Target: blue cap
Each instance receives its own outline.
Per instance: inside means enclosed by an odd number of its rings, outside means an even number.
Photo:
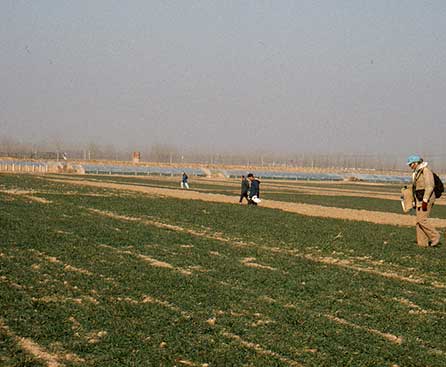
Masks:
[[[412,154],[414,155],[410,155],[407,159],[407,164],[410,165],[413,163],[418,163],[422,162],[422,158],[418,155],[416,154]]]

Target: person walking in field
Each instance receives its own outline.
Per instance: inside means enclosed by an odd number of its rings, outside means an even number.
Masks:
[[[183,171],[181,183],[181,187],[182,189],[184,188],[189,189],[188,178],[187,174],[184,172]]]
[[[251,172],[247,175],[249,182],[250,180],[250,186],[248,200],[248,205],[252,205],[257,206],[257,205],[260,201],[260,181],[257,179],[255,177]]]
[[[243,204],[241,203],[244,197],[249,204],[249,202],[248,194],[250,186],[249,181],[243,174],[241,177],[241,193],[239,201],[239,204]]]
[[[416,214],[416,233],[417,245],[422,247],[435,246],[439,244],[441,238],[439,233],[428,221],[436,197],[434,192],[435,184],[434,175],[426,162],[418,155],[415,154],[408,157],[407,163],[413,171],[412,178],[412,186],[414,194],[414,198]]]

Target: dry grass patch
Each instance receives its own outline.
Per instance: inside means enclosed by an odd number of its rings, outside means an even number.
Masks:
[[[331,315],[322,315],[325,317],[330,320],[342,325],[348,326],[352,328],[361,330],[378,336],[383,338],[391,343],[401,345],[403,341],[403,338],[389,333],[385,333],[375,329],[366,327],[359,325],[353,323],[341,318]]]
[[[188,360],[182,359],[176,359],[175,362],[185,366],[198,367],[207,367],[210,365],[207,363],[199,363]]]
[[[39,192],[14,189],[15,190],[0,190],[0,192],[10,195],[20,196],[30,200],[36,202],[44,204],[49,204],[52,202],[44,198],[33,196]]]
[[[62,265],[64,270],[70,272],[74,272],[82,274],[89,276],[94,276],[94,274],[88,270],[81,268],[76,267],[69,264],[64,263],[56,257],[50,256],[44,253],[34,249],[29,249],[29,251],[35,254],[42,259],[43,259],[51,263],[57,264],[58,265]]]
[[[90,296],[70,297],[52,295],[50,296],[36,297],[32,297],[33,302],[48,303],[64,303],[71,302],[77,304],[90,303],[96,305],[100,304],[99,303],[95,298]]]
[[[10,330],[3,320],[0,319],[0,329],[16,341],[20,348],[37,359],[42,361],[46,363],[48,367],[61,367],[65,365],[60,361],[64,361],[73,362],[79,364],[83,363],[86,361],[73,353],[63,353],[57,354],[51,353],[46,350],[40,345],[29,338],[20,337]]]
[[[261,355],[274,357],[283,363],[289,366],[296,367],[304,367],[301,363],[283,356],[277,353],[262,347],[260,344],[249,342],[243,339],[238,335],[225,331],[224,330],[221,334],[225,337],[232,340],[236,342],[245,348],[253,350],[257,353]]]
[[[147,262],[150,266],[172,270],[179,273],[183,275],[190,275],[193,273],[189,270],[183,269],[184,268],[175,267],[169,263],[155,259],[149,256],[137,253],[127,250],[121,250],[117,248],[107,245],[100,245],[100,247],[106,248],[120,254],[127,254]]]
[[[136,299],[129,297],[114,297],[110,298],[110,302],[123,302],[136,305],[153,304],[161,306],[181,315],[184,319],[191,319],[192,315],[183,310],[179,307],[173,304],[148,295],[143,295],[140,299]]]
[[[275,271],[278,270],[270,266],[264,265],[255,262],[253,261],[257,259],[253,257],[248,257],[241,260],[240,263],[245,266],[255,268],[268,270]]]

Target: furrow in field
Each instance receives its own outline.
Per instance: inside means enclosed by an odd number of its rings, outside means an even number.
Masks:
[[[107,212],[89,208],[89,210],[95,213],[119,220],[136,222],[180,232],[187,233],[196,236],[216,240],[230,245],[234,247],[246,246],[258,248],[268,252],[279,253],[294,257],[301,258],[317,263],[349,269],[356,271],[380,276],[388,279],[392,279],[413,284],[427,285],[438,289],[442,289],[446,288],[446,284],[439,281],[426,279],[425,275],[416,274],[413,269],[409,269],[395,266],[393,266],[393,272],[386,269],[387,264],[367,259],[361,261],[357,258],[340,259],[335,257],[317,255],[310,253],[304,253],[300,251],[286,249],[275,247],[270,247],[254,243],[249,243],[236,240],[220,235],[216,236],[207,233],[181,227],[177,225],[174,226],[156,221],[148,220],[144,218],[123,216],[109,211]],[[405,273],[409,275],[401,275]]]
[[[239,262],[243,265],[247,267],[270,270],[272,271],[276,271],[277,269],[270,266],[264,265],[254,262],[257,259],[253,257],[248,257],[243,259]]]
[[[210,364],[204,363],[199,363],[188,360],[182,359],[176,359],[175,362],[185,366],[198,367],[208,367],[209,365]]]
[[[76,304],[80,304],[89,303],[96,305],[100,303],[94,298],[90,296],[70,297],[68,297],[52,295],[53,296],[34,297],[30,298],[35,302],[44,303],[66,303],[71,302]]]
[[[102,279],[108,282],[114,282],[114,280],[101,274],[96,274],[86,269],[81,268],[65,263],[57,258],[58,257],[51,256],[43,252],[39,251],[35,249],[29,249],[30,252],[34,254],[41,259],[46,261],[50,263],[56,264],[63,267],[63,270],[67,272],[73,272],[85,275],[91,277],[97,277]]]
[[[29,338],[20,337],[13,332],[6,324],[4,320],[0,319],[0,329],[8,335],[9,337],[13,338],[20,347],[22,349],[27,353],[40,360],[47,364],[48,367],[61,367],[65,365],[61,361],[72,362],[78,364],[82,364],[86,361],[73,353],[66,353],[62,355],[58,354],[54,354],[49,352],[44,348]]]
[[[67,264],[64,263],[56,257],[50,256],[44,253],[34,249],[30,249],[29,251],[32,252],[41,258],[51,263],[62,265],[65,271],[66,270],[67,271],[80,273],[89,276],[93,276],[93,273],[88,270],[81,268],[80,268]]]
[[[295,256],[304,258],[311,261],[329,265],[332,265],[366,273],[377,275],[387,278],[406,282],[416,284],[425,284],[426,280],[418,277],[416,278],[412,276],[403,276],[398,273],[376,269],[377,268],[359,266],[355,264],[351,261],[347,259],[341,259],[325,256],[318,256],[307,254],[303,255],[295,255]],[[438,286],[438,284],[431,283],[432,286],[436,288],[445,288],[442,286]]]
[[[422,308],[422,307],[416,304],[408,299],[401,297],[399,298],[395,297],[388,300],[394,302],[396,302],[406,307],[409,309],[408,313],[414,315],[433,315],[435,316],[442,317],[446,316],[446,312],[439,311],[435,310]]]
[[[354,270],[364,272],[414,284],[424,284],[428,282],[425,279],[411,276],[403,276],[398,272],[381,271],[370,267],[361,267],[348,259],[339,259],[331,257],[327,257],[296,253],[296,250],[288,250],[277,248],[272,248],[260,245],[251,242],[248,246],[255,246],[266,251],[278,252],[319,263],[337,266]],[[394,344],[402,344],[403,338],[390,333],[383,332],[379,330],[365,326],[359,325],[338,317],[330,315],[321,315],[324,317],[336,323],[366,332],[383,338]],[[216,239],[215,237],[196,231],[192,231],[179,226],[168,226],[161,226],[167,229],[193,234],[212,239]],[[144,218],[126,217],[116,216],[110,212],[106,212],[107,216],[122,220],[144,222]],[[381,262],[355,257],[356,261],[361,260],[368,261],[375,265],[386,265]],[[275,300],[265,295],[260,302],[273,303],[277,303]],[[246,258],[241,261],[243,263],[253,263],[254,258]],[[443,289],[444,285],[436,282],[431,286]],[[231,244],[231,238],[219,238],[228,244]],[[213,326],[216,321],[214,318],[207,321]],[[281,305],[285,308],[296,308],[292,305]],[[250,326],[254,327],[258,326],[255,322]],[[151,225],[151,220],[144,224]],[[312,313],[316,316],[321,316],[320,314]],[[101,214],[100,210],[94,212]],[[238,240],[235,246],[239,246]],[[270,320],[267,322],[274,322],[274,320]],[[155,222],[159,225],[159,221]]]
[[[180,315],[186,319],[189,319],[193,316],[187,312],[183,310],[179,307],[169,302],[161,300],[155,297],[147,295],[142,295],[140,299],[136,299],[129,297],[114,297],[110,298],[110,301],[115,302],[122,302],[132,304],[155,304],[163,307],[180,314]]]
[[[292,256],[305,259],[313,262],[344,268],[380,276],[385,278],[392,279],[409,283],[431,286],[432,288],[442,289],[446,288],[446,284],[435,280],[431,280],[427,279],[421,275],[414,274],[414,272],[408,276],[400,275],[405,272],[409,272],[407,268],[398,267],[394,266],[394,271],[389,271],[385,269],[381,269],[371,266],[366,261],[365,266],[361,266],[350,259],[343,259],[327,256],[323,256],[312,254],[305,254],[299,253],[293,250],[289,250],[278,248],[273,248],[262,246],[262,249],[289,255]],[[383,267],[387,265],[384,262],[379,264]]]
[[[224,242],[230,242],[240,247],[246,246],[250,246],[251,244],[233,239],[229,239],[225,238],[220,234],[210,233],[208,232],[195,230],[190,228],[186,228],[176,225],[169,224],[154,220],[145,218],[137,217],[124,216],[110,211],[105,211],[92,208],[85,208],[94,213],[107,217],[123,221],[136,222],[144,224],[149,226],[153,226],[158,228],[170,230],[189,234],[193,236],[206,238],[218,240]]]
[[[221,333],[223,336],[236,342],[245,348],[253,350],[257,353],[261,355],[269,356],[273,357],[286,364],[293,367],[304,367],[301,363],[291,359],[283,356],[273,351],[267,349],[258,344],[244,340],[240,336],[230,332],[223,330]]]
[[[60,295],[45,295],[47,296],[36,297],[32,296],[31,299],[33,302],[46,303],[72,303],[79,304],[90,303],[96,305],[100,303],[92,295],[83,295],[76,297],[67,297]],[[50,277],[48,274],[44,274],[44,280],[37,281],[37,284],[43,284],[43,289],[48,290],[53,289],[47,284],[51,282],[59,283],[72,292],[78,292],[79,288],[70,284],[69,282],[58,276],[54,277]],[[4,275],[0,277],[0,283],[6,283],[12,288],[24,291],[28,294],[37,288],[36,286],[27,286],[19,284],[9,279]],[[43,253],[33,249],[28,251],[38,255],[38,261],[47,261],[61,265],[64,264],[56,258],[50,257]],[[98,276],[89,272],[81,271],[77,268],[69,266],[64,266],[62,270],[67,271],[79,272],[82,274],[88,274],[88,276],[92,276],[100,278],[106,278],[101,275]],[[31,265],[31,269],[36,272],[40,271],[41,265],[36,263]],[[97,291],[93,289],[88,292],[93,295],[97,295]],[[109,281],[113,281],[110,278]]]
[[[305,311],[315,317],[323,317],[333,322],[372,334],[382,338],[392,343],[393,344],[400,345],[404,342],[404,338],[402,336],[398,336],[391,333],[385,332],[366,326],[356,324],[352,322],[333,315],[325,314],[321,314],[315,311],[305,308]],[[393,300],[417,309],[413,313],[412,310],[408,313],[415,314],[435,314],[441,316],[445,314],[444,312],[429,310],[425,310],[405,299],[393,299]],[[266,295],[258,297],[259,302],[279,305],[285,309],[299,309],[296,305],[288,303],[284,304]],[[446,352],[438,348],[433,348],[417,337],[418,344],[430,353],[436,355],[446,355]],[[273,322],[277,322],[268,318],[268,323]],[[255,294],[250,288],[245,290]],[[219,314],[217,311],[217,315],[224,315],[222,310]],[[231,313],[232,316],[241,315],[236,313]],[[254,322],[251,326],[255,326]],[[246,316],[246,313],[242,314]],[[299,311],[304,311],[303,309]]]
[[[396,344],[401,345],[403,341],[403,338],[389,333],[385,333],[375,329],[358,325],[341,318],[331,315],[322,315],[326,318],[339,324],[347,326],[356,329],[362,330],[372,334],[376,335],[385,339],[392,343]]]
[[[52,202],[48,200],[47,199],[35,196],[32,194],[37,194],[33,191],[15,190],[0,190],[0,192],[4,193],[9,195],[20,196],[32,201],[44,204],[49,204]]]
[[[311,310],[305,310],[310,314],[315,317],[323,317],[333,322],[369,333],[380,337],[394,344],[402,345],[403,341],[403,337],[394,335],[394,334],[383,332],[379,330],[365,326],[359,325],[333,315],[325,314],[321,314]],[[259,301],[277,304],[282,307],[286,309],[297,309],[296,305],[290,304],[282,304],[274,299],[267,296],[259,296]]]
[[[111,298],[110,300],[114,302],[123,302],[133,304],[156,304],[178,313],[183,317],[190,320],[193,316],[179,307],[169,302],[158,299],[151,296],[143,295],[140,300],[129,297],[121,297]],[[229,332],[224,329],[223,328],[221,334],[226,337],[237,341],[241,345],[246,348],[255,350],[259,354],[273,357],[290,366],[302,366],[301,364],[288,358],[284,357],[279,354],[262,347],[258,344],[245,341],[235,334]],[[259,319],[250,326],[255,327],[273,322],[273,321],[269,319],[265,320]],[[191,365],[206,366],[207,364],[198,364],[183,359],[185,365]],[[212,326],[215,326],[215,318],[204,321]],[[246,313],[242,314],[230,312],[229,314],[234,317],[246,315]],[[218,316],[228,313],[223,311],[217,311]],[[253,315],[258,318],[262,316],[257,313]],[[177,363],[181,363],[179,359],[177,359]]]
[[[306,310],[315,316],[322,316],[336,323],[373,334],[383,338],[395,344],[402,344],[403,338],[392,334],[379,331],[379,330],[355,324],[351,322],[332,315],[321,315],[311,311]],[[119,297],[109,298],[113,302],[125,302],[133,304],[156,304],[169,309],[180,314],[187,319],[193,318],[191,314],[183,310],[179,307],[169,302],[161,300],[151,296],[144,295],[139,299],[135,299],[128,297]],[[259,354],[271,356],[291,366],[301,365],[299,363],[262,347],[257,344],[245,341],[235,334],[227,332],[224,336],[232,339],[240,343],[243,347],[254,350]],[[251,327],[256,327],[272,323],[276,322],[268,317],[261,317],[261,314],[255,313],[254,315],[257,319],[255,322],[251,323]],[[283,305],[268,296],[262,296],[260,302],[275,303],[285,308],[296,308],[295,306]],[[88,337],[88,343],[94,343],[98,342],[98,337],[94,337],[93,334]],[[235,312],[230,312],[229,315],[235,317],[244,315],[249,316],[246,312],[242,314]],[[209,325],[214,326],[216,322],[215,318],[206,321]],[[228,312],[221,311],[217,311],[215,315],[220,316]],[[58,301],[58,299],[48,299],[47,301]],[[255,293],[251,290],[246,289],[246,290]],[[43,297],[40,301],[45,301]],[[84,299],[88,301],[89,297]]]
[[[165,268],[179,273],[183,275],[191,275],[192,273],[191,271],[183,268],[176,267],[166,262],[155,259],[149,256],[130,251],[131,250],[121,250],[117,248],[107,245],[99,245],[100,247],[109,249],[117,253],[130,255],[148,263],[151,266],[161,268]]]

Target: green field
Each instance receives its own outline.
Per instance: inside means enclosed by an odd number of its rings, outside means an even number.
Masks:
[[[333,207],[353,209],[359,209],[386,212],[401,214],[401,205],[399,200],[393,200],[377,198],[348,196],[344,193],[340,192],[334,196],[311,194],[302,191],[300,187],[304,186],[322,188],[351,190],[358,193],[374,191],[379,194],[383,191],[387,193],[394,193],[394,199],[399,199],[400,193],[401,185],[392,184],[384,185],[368,185],[363,183],[357,184],[335,184],[308,182],[299,181],[282,183],[270,180],[265,180],[261,186],[261,197],[267,200],[271,200],[319,205]],[[126,176],[95,175],[86,177],[83,179],[95,182],[105,182],[146,187],[157,187],[181,190],[178,180],[170,178],[136,177]],[[228,195],[234,197],[235,202],[238,198],[240,192],[238,180],[229,180],[226,184],[198,179],[191,184],[194,191],[206,193],[210,192],[212,193]],[[436,205],[432,213],[432,217],[439,218],[446,218],[446,205]],[[79,179],[78,177],[66,176],[71,179]]]
[[[77,186],[52,182],[43,176],[19,175],[0,175],[0,366],[298,366],[446,366],[446,247],[422,249],[415,247],[415,229],[348,221],[308,217],[265,208],[156,197],[132,192]],[[39,355],[29,349],[30,340],[47,354]],[[145,184],[163,187],[175,184],[146,180]],[[126,178],[96,176],[96,180],[122,181]],[[239,191],[221,184],[217,192]],[[288,193],[277,188],[277,195],[286,200]],[[202,190],[216,187],[203,183]],[[136,177],[131,184],[143,184]],[[354,203],[356,198],[343,198]]]

